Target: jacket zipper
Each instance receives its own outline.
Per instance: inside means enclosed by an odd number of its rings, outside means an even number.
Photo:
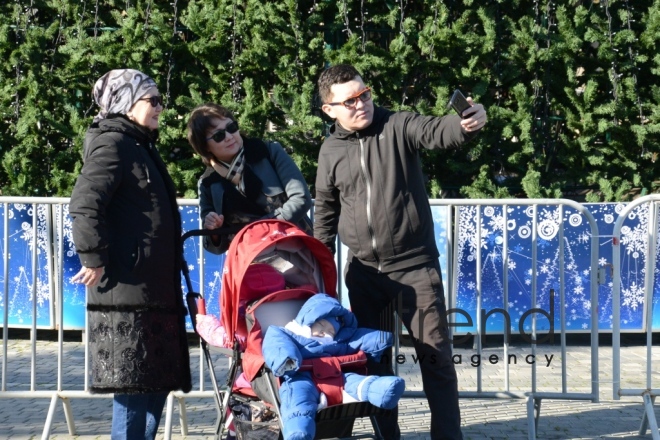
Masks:
[[[147,181],[147,183],[150,183],[150,177],[148,169],[148,165],[147,165],[146,161],[142,164],[146,175]],[[153,147],[151,143],[151,142],[148,143],[149,149],[152,149]],[[139,144],[138,145],[139,147]]]
[[[358,133],[356,131],[356,135],[359,141],[360,149],[360,163],[365,184],[366,187],[367,197],[366,209],[368,229],[371,240],[372,252],[377,262],[378,269],[379,273],[382,269],[377,250],[377,242],[374,231],[373,224],[373,215],[371,209],[371,183],[370,176],[367,169],[365,155],[364,144]]]

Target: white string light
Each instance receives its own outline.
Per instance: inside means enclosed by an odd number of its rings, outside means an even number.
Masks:
[[[178,0],[174,0],[172,4],[173,10],[173,27],[171,39],[171,45],[170,50],[168,56],[168,67],[166,79],[166,89],[164,106],[167,108],[171,94],[170,92],[171,84],[171,76],[175,63],[173,55],[175,45],[176,45],[177,28],[178,18]]]

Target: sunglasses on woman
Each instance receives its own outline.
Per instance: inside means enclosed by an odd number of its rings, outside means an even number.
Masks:
[[[357,105],[358,99],[363,102],[368,102],[371,98],[371,89],[368,87],[356,94],[343,101],[339,102],[332,102],[326,104],[331,106],[338,105],[343,105],[345,108],[350,109],[354,108]]]
[[[224,129],[220,129],[213,133],[210,137],[206,138],[207,141],[212,140],[217,143],[222,142],[225,138],[227,133],[233,134],[237,132],[239,128],[237,121],[233,121],[227,125]]]
[[[153,96],[139,99],[139,101],[149,101],[152,107],[156,107],[159,105],[163,105],[162,95],[155,95],[157,96]]]

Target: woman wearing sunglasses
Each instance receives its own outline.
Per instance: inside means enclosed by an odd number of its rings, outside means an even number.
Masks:
[[[73,219],[72,230],[74,244],[83,267],[71,280],[87,286],[87,307],[92,365],[90,392],[114,393],[112,428],[112,439],[154,439],[169,391],[191,389],[191,375],[180,277],[182,265],[181,226],[174,185],[155,146],[162,101],[154,80],[134,69],[117,69],[104,74],[94,85],[93,96],[100,109],[85,136],[82,169],[71,196],[69,212]]]
[[[308,187],[300,170],[280,144],[255,138],[242,138],[237,122],[229,110],[216,104],[208,103],[194,109],[188,121],[188,141],[207,167],[199,182],[200,215],[205,229],[215,229],[222,226],[244,224],[260,219],[275,218],[292,222],[311,235],[312,231],[311,222],[307,215],[312,203]],[[212,236],[206,238],[204,244],[206,249],[215,254],[223,253],[228,249],[231,237]]]

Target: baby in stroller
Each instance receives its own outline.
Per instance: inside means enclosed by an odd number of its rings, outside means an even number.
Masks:
[[[279,391],[284,440],[312,440],[316,434],[315,417],[317,410],[330,405],[359,401],[368,401],[379,408],[390,409],[396,407],[405,387],[404,379],[396,376],[368,376],[354,372],[343,372],[331,360],[335,356],[354,354],[361,350],[378,362],[383,351],[392,345],[392,333],[357,327],[356,317],[335,299],[325,294],[315,294],[305,302],[295,319],[284,327],[270,326],[266,332],[262,347],[265,363],[275,375],[283,379]],[[312,371],[302,371],[303,359],[314,359]]]
[[[317,431],[316,421],[317,411],[325,407],[358,401],[367,401],[379,408],[390,409],[396,406],[405,388],[404,380],[395,376],[384,377],[363,375],[361,371],[342,372],[340,368],[347,366],[344,358],[341,366],[335,356],[349,355],[350,360],[364,367],[365,354],[378,361],[383,353],[392,343],[392,334],[370,329],[358,328],[355,316],[330,295],[316,293],[319,283],[308,284],[292,283],[293,291],[286,283],[284,275],[268,263],[251,263],[240,278],[240,295],[233,295],[233,312],[238,318],[233,332],[228,332],[222,321],[232,323],[229,319],[218,320],[217,316],[196,314],[196,331],[209,345],[228,348],[228,341],[236,341],[241,352],[239,373],[234,379],[234,388],[248,394],[260,365],[265,365],[281,379],[279,407],[281,432],[284,439],[313,439]],[[246,314],[250,308],[250,317],[257,320],[262,328],[254,335],[263,334],[262,339],[249,342]],[[295,292],[294,296],[302,300],[291,310],[281,293]],[[265,306],[273,303],[285,305],[287,312],[279,308],[275,312]],[[256,317],[258,310],[267,321],[274,321],[272,325],[266,324]],[[254,389],[257,395],[267,402],[274,401]],[[274,295],[278,298],[271,303],[259,304]],[[234,275],[238,270],[228,271],[224,276]],[[257,352],[260,361],[253,360]],[[328,284],[334,285],[335,281],[331,279]],[[314,364],[311,371],[308,363]],[[324,432],[327,427],[318,429]]]

